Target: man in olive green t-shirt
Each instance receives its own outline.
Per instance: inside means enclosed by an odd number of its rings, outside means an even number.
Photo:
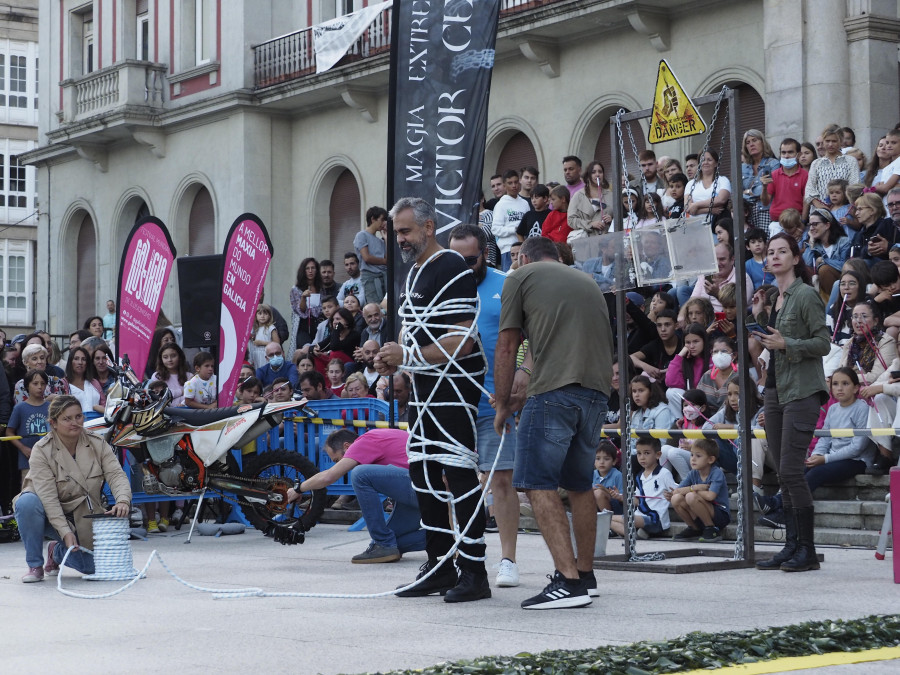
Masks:
[[[509,275],[504,284],[494,372],[496,408],[495,429],[502,434],[504,422],[513,411],[511,392],[516,371],[515,356],[523,335],[527,337],[533,369],[522,368],[530,378],[527,388],[527,399],[520,415],[513,484],[526,491],[557,571],[543,592],[522,602],[523,609],[545,609],[585,606],[597,592],[592,566],[596,524],[596,508],[592,491],[592,467],[606,413],[611,381],[613,342],[607,307],[603,294],[591,276],[559,263],[555,247],[549,239],[538,237],[525,240],[519,255],[520,268]],[[576,562],[569,535],[568,521],[557,487],[568,489],[579,558]]]

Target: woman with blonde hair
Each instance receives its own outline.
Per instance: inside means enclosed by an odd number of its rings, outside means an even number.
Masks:
[[[341,398],[364,398],[369,397],[369,386],[365,377],[361,372],[355,372],[348,376],[344,384],[343,390],[341,394]]]
[[[742,144],[742,176],[743,198],[746,205],[746,211],[747,217],[752,226],[763,228],[769,224],[769,205],[762,205],[760,197],[764,186],[760,180],[761,176],[770,176],[772,172],[780,166],[779,160],[775,158],[773,150],[761,131],[754,129],[749,129],[744,134]]]
[[[92,521],[84,516],[104,514],[124,518],[130,514],[132,495],[128,479],[111,448],[101,437],[85,431],[81,402],[73,396],[59,395],[50,403],[48,415],[51,431],[31,448],[30,467],[21,492],[14,500],[14,511],[25,548],[28,571],[22,578],[23,583],[41,582],[46,576],[56,576],[66,550],[74,546],[66,565],[84,574],[94,574]],[[106,511],[101,493],[105,482],[109,484],[113,499],[111,507]],[[43,553],[43,542],[46,535],[52,540],[48,547],[46,562]]]
[[[841,128],[835,123],[825,128],[822,133],[824,155],[813,161],[810,166],[808,179],[805,192],[805,203],[814,208],[828,208],[828,204],[824,201],[827,197],[827,189],[828,183],[834,180],[841,179],[851,182],[856,182],[859,174],[858,165],[854,157],[849,158],[841,153]]]

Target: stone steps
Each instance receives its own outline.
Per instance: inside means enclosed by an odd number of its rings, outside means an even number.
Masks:
[[[816,531],[816,543],[823,545],[865,547],[875,549],[887,507],[885,497],[889,488],[889,476],[861,475],[847,481],[819,488],[815,493]],[[357,511],[326,509],[320,522],[351,525],[361,517],[361,513]],[[783,540],[783,531],[764,526],[754,525],[755,542],[778,542]],[[734,541],[736,534],[735,521],[737,517],[736,501],[731,499],[732,524],[727,527],[724,536],[727,541]],[[767,494],[774,494],[778,488],[774,474],[766,474],[763,481],[764,488]],[[539,531],[535,518],[521,516],[519,529]],[[670,508],[671,529],[670,536],[680,532],[685,526]],[[729,480],[729,488],[732,494],[737,490],[733,480]],[[760,514],[754,510],[754,523]],[[612,543],[617,540],[611,540],[609,551],[613,553]]]
[[[853,500],[882,502],[889,489],[889,477],[885,475],[859,475],[854,478],[840,483],[825,485],[819,488],[815,494],[816,500],[828,501],[833,500]],[[763,486],[766,494],[775,494],[778,490],[778,485],[774,474],[765,474],[763,481]],[[733,493],[737,486],[733,480],[729,480],[730,488]]]

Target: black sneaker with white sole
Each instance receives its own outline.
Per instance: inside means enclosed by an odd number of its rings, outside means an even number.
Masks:
[[[566,578],[557,570],[553,576],[547,575],[551,582],[540,593],[521,602],[522,609],[553,609],[583,607],[591,604],[592,600],[589,594],[586,581],[580,578],[576,580]]]
[[[588,571],[586,572],[579,570],[579,576],[581,581],[585,583],[589,597],[599,597],[599,592],[597,584],[597,580],[594,571]]]

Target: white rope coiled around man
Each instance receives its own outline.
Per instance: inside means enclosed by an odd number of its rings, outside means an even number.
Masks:
[[[453,433],[444,426],[433,412],[435,408],[458,408],[463,410],[475,437],[478,406],[466,402],[459,386],[461,381],[468,381],[484,394],[489,395],[477,378],[484,375],[487,369],[477,325],[480,314],[480,297],[441,299],[446,291],[461,279],[475,273],[468,268],[448,280],[426,306],[417,308],[411,301],[416,284],[428,265],[440,255],[461,255],[455,251],[442,249],[431,256],[420,266],[408,275],[405,286],[405,298],[398,311],[404,325],[401,341],[404,357],[402,368],[411,373],[434,377],[435,381],[427,397],[421,401],[416,380],[412,377],[413,393],[408,406],[417,409],[416,420],[409,428],[410,437],[407,454],[410,462],[436,462],[445,465],[477,470],[477,453],[458,442]],[[457,547],[461,542],[472,545],[485,543],[483,535],[476,540],[465,536],[475,516],[462,529],[456,514],[456,504],[478,492],[482,492],[477,508],[483,505],[484,492],[480,485],[457,497],[441,486],[433,485],[425,469],[426,490],[413,485],[417,492],[427,492],[451,507],[451,530],[422,524],[425,529],[453,536]],[[442,363],[429,363],[423,358],[420,343],[423,339],[438,348],[446,361]],[[475,317],[468,327],[440,321],[441,317],[456,316],[469,313]],[[456,397],[455,401],[433,401],[437,392],[445,382],[449,384]],[[423,431],[427,420],[438,429],[444,438],[428,438]],[[466,360],[479,358],[482,366],[470,373],[465,367]],[[441,339],[460,338],[452,353],[448,352]],[[469,355],[460,354],[470,339],[478,347]],[[484,560],[484,556],[476,558],[460,550],[459,555],[475,560]],[[426,448],[439,448],[442,452],[426,452]]]

